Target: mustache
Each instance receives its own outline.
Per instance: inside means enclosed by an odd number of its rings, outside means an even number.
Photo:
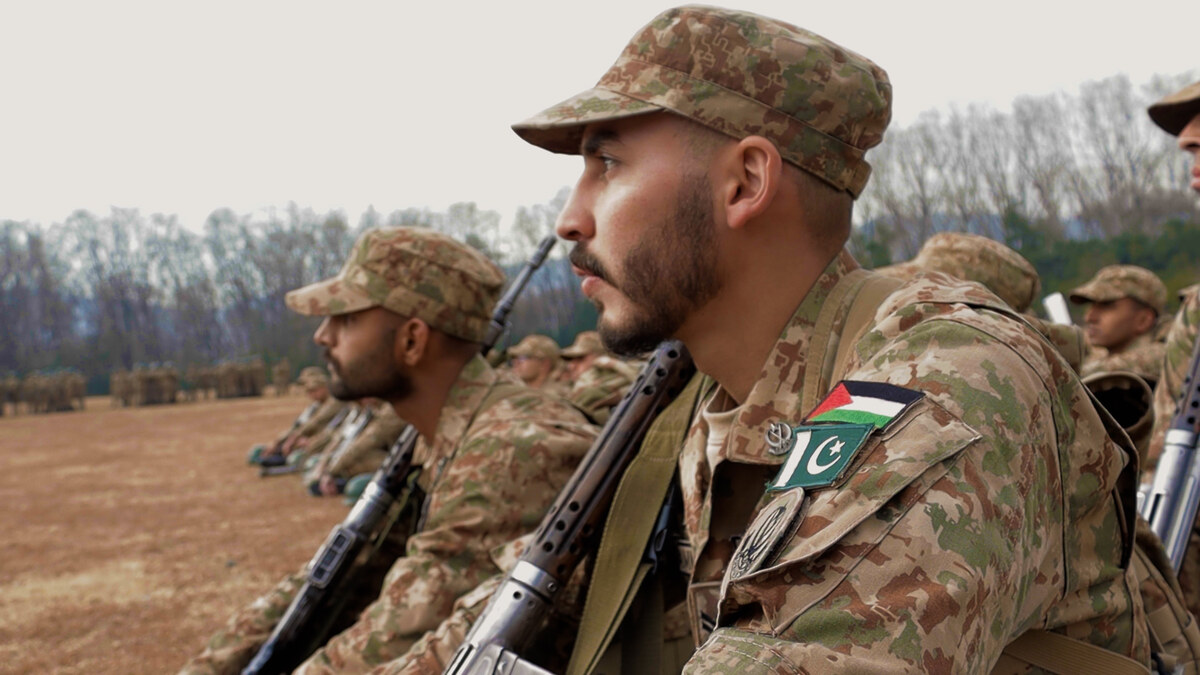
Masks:
[[[586,249],[585,245],[581,244],[577,244],[571,251],[568,257],[570,263],[581,270],[610,284],[612,283],[608,274],[602,263]]]

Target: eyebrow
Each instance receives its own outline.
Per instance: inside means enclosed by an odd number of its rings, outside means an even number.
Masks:
[[[597,154],[601,149],[605,145],[619,140],[619,136],[616,131],[609,129],[601,129],[584,139],[581,145],[581,154],[586,157],[593,156]]]

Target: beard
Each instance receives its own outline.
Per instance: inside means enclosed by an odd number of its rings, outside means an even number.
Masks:
[[[330,374],[330,393],[339,400],[350,401],[371,397],[389,401],[402,399],[411,394],[413,386],[411,377],[395,363],[390,347],[394,343],[396,330],[392,329],[387,332],[371,352],[356,357],[353,361],[337,362],[327,350],[324,354]]]
[[[617,280],[583,245],[577,245],[569,256],[571,263],[606,282],[624,295],[635,308],[623,324],[605,320],[603,304],[597,303],[602,317],[597,327],[601,340],[608,349],[623,356],[635,356],[647,353],[676,332],[691,313],[705,304],[719,292],[722,284],[717,272],[716,237],[711,200],[711,187],[706,177],[691,175],[683,177],[675,199],[675,208],[667,219],[656,226],[649,227],[643,237],[625,257],[620,266],[621,279]]]

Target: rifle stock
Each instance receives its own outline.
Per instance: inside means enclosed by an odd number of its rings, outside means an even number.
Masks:
[[[415,448],[419,435],[413,426],[409,424],[389,450],[388,458],[376,473],[343,522],[335,527],[309,563],[306,581],[270,636],[246,668],[242,669],[242,675],[272,675],[291,672],[325,641],[345,602],[359,570],[365,568],[371,553],[387,534],[387,515],[405,491]],[[536,252],[517,275],[495,308],[482,348],[485,355],[498,340],[507,326],[507,318],[520,294],[534,273],[542,264],[556,241],[553,235],[541,240]]]
[[[533,540],[512,571],[507,574],[445,671],[446,675],[490,675],[494,673],[547,673],[524,657],[540,633],[558,595],[583,555],[593,548],[621,478],[639,450],[641,442],[655,417],[670,403],[687,384],[694,371],[690,356],[679,341],[662,343],[616,409],[572,477],[545,516]]]
[[[1196,443],[1200,426],[1200,337],[1198,337],[1176,415],[1166,433],[1164,447],[1157,466],[1152,486],[1143,506],[1143,515],[1153,530],[1161,539],[1176,571],[1180,568],[1200,503],[1200,453],[1197,453]]]

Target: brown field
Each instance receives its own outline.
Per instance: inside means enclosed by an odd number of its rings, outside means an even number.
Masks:
[[[298,475],[262,479],[244,462],[247,449],[255,442],[266,442],[289,424],[306,402],[299,396],[190,403],[137,409],[110,409],[106,398],[89,398],[87,411],[0,419],[0,673],[168,673],[176,671],[234,611],[308,559],[332,527],[348,512],[340,500],[315,499],[302,492]]]

